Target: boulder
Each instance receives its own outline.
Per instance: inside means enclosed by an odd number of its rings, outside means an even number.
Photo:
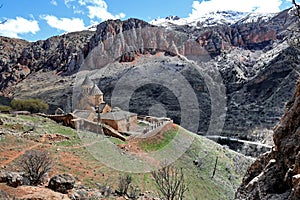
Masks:
[[[11,186],[12,187],[17,187],[22,185],[23,183],[23,177],[20,173],[14,172],[8,172],[7,175],[7,185]]]
[[[69,190],[74,188],[75,180],[75,179],[72,175],[68,174],[58,174],[51,178],[48,185],[49,188],[57,192],[63,193],[66,194],[68,190]]]
[[[7,181],[7,172],[5,172],[1,171],[0,174],[0,183],[6,183]]]

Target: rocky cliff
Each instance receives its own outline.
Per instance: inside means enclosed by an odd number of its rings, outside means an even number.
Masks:
[[[275,145],[272,151],[265,154],[256,160],[248,170],[243,180],[243,182],[236,194],[236,199],[289,199],[293,200],[300,199],[300,124],[300,83],[298,83],[293,98],[289,103],[286,111],[279,123],[274,129],[274,135],[273,137]]]
[[[72,88],[75,84],[78,71],[88,71],[105,69],[105,73],[93,78],[104,92],[106,101],[110,103],[115,86],[127,72],[153,66],[170,69],[186,79],[196,95],[201,113],[199,117],[199,132],[206,132],[213,114],[211,95],[204,77],[196,70],[207,71],[217,68],[225,88],[226,109],[225,124],[222,134],[257,140],[261,140],[261,134],[249,136],[254,130],[273,127],[284,111],[283,107],[292,95],[298,75],[299,62],[297,49],[290,47],[287,41],[290,33],[286,30],[294,26],[296,19],[291,11],[285,10],[265,20],[242,20],[230,25],[219,25],[204,27],[181,25],[169,27],[157,27],[137,19],[130,19],[125,21],[111,20],[98,24],[96,32],[86,31],[62,35],[31,43],[25,41],[0,37],[1,47],[0,67],[1,73],[0,86],[2,94],[11,97],[38,97],[48,101],[53,112],[58,106],[68,111],[72,109]],[[181,106],[173,93],[157,85],[143,85],[134,92],[130,104],[130,110],[142,114],[148,114],[153,105],[161,105],[167,116],[173,118],[176,123],[180,123],[181,117]],[[150,72],[154,75],[160,74],[160,69],[155,68]],[[197,66],[191,64],[191,59]],[[146,102],[143,106],[140,102]]]
[[[0,37],[0,50],[1,54],[0,61],[0,70],[1,74],[0,81],[1,94],[7,96],[11,95],[11,88],[30,75],[40,70],[47,71],[53,71],[65,75],[71,74],[78,70],[89,50],[89,40],[94,33],[89,31],[84,31],[82,32],[72,33],[65,35],[52,37],[44,41],[39,41],[31,43],[23,40]]]

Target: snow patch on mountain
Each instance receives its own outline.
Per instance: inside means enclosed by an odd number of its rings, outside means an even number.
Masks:
[[[197,18],[193,17],[184,18],[180,18],[176,16],[170,16],[165,18],[161,18],[150,21],[150,23],[154,25],[168,27],[166,26],[173,25],[182,25],[199,26],[203,26],[208,27],[206,26],[225,25],[229,25],[235,23],[243,17],[247,15],[249,13],[230,11],[215,11],[217,12],[204,13],[203,15],[199,15]]]
[[[276,13],[249,13],[249,14],[239,20],[237,23],[241,24],[246,23],[255,23],[264,22],[268,21],[276,15]]]
[[[194,19],[189,19],[191,24],[198,26],[202,26],[207,27],[207,26],[226,25],[230,25],[235,23],[243,17],[247,15],[248,13],[243,12],[227,11],[217,11],[215,12],[207,13]]]
[[[250,13],[246,12],[228,11],[214,11],[216,12],[205,13],[196,17],[179,18],[178,16],[171,16],[164,18],[160,18],[150,21],[150,24],[156,25],[157,26],[170,27],[178,25],[186,25],[200,27],[208,27],[220,25],[231,25],[237,23],[241,24],[242,23],[251,23],[256,22],[267,21],[269,20],[277,14],[273,13]]]

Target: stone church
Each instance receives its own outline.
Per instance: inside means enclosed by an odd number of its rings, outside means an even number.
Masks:
[[[79,96],[79,100],[75,109],[82,110],[96,111],[96,109],[102,113],[106,113],[111,111],[111,109],[109,105],[104,102],[103,97],[103,93],[95,83],[87,76],[86,76],[81,86],[81,93]]]
[[[118,108],[111,109],[111,107],[104,101],[103,97],[103,93],[95,83],[87,76],[86,76],[81,86],[81,93],[79,96],[76,108],[73,112],[75,116],[89,121],[96,122],[100,121],[100,123],[108,125],[120,132],[126,133],[138,130],[137,129],[137,114],[125,111]]]

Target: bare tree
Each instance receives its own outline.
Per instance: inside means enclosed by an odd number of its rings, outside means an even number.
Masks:
[[[120,195],[124,195],[127,194],[129,187],[132,181],[132,177],[129,175],[123,175],[125,176],[121,176],[119,177],[118,192]]]
[[[300,5],[295,2],[297,1],[293,0],[292,1],[292,2],[294,5],[296,9],[297,15],[299,18],[300,20]]]
[[[33,150],[29,150],[25,152],[25,153],[21,158],[19,163],[25,173],[25,175],[29,178],[30,184],[31,185],[36,185],[40,184],[44,176],[50,171],[53,166],[53,161],[51,157],[47,151]]]
[[[155,179],[156,185],[158,189],[167,200],[182,200],[184,197],[184,193],[188,190],[188,186],[185,182],[184,174],[182,168],[179,169],[172,166],[167,166],[162,168],[157,171],[153,171],[152,174],[153,178]]]
[[[296,10],[295,15],[298,19],[298,21],[299,23],[295,24],[295,26],[294,26],[289,29],[290,35],[288,39],[288,41],[289,45],[299,50],[300,50],[300,41],[299,37],[300,31],[299,27],[300,23],[300,5],[297,2],[296,4],[296,0],[292,0],[292,4],[293,4]]]
[[[137,186],[133,186],[132,183],[132,178],[131,176],[127,174],[128,175],[120,176],[119,177],[118,189],[116,190],[117,194],[121,196],[125,195],[129,198],[134,200],[139,198],[140,190]]]

